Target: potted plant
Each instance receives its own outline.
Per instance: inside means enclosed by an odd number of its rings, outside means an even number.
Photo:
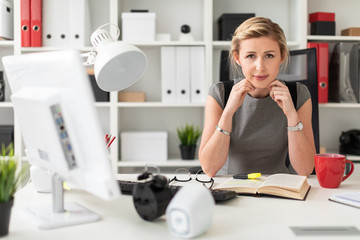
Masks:
[[[12,142],[6,148],[5,144],[1,144],[0,155],[0,237],[8,234],[9,226],[11,211],[14,201],[14,195],[21,181],[24,174],[25,169],[19,169],[19,167],[17,159],[14,155],[14,150]]]
[[[181,155],[182,159],[189,160],[194,159],[195,157],[196,145],[197,141],[201,134],[201,132],[198,127],[196,128],[192,125],[185,125],[185,126],[177,128],[177,134],[180,141],[180,147]]]

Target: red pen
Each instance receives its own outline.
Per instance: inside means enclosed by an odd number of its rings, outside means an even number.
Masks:
[[[116,137],[114,136],[109,143],[108,142],[107,148],[109,148],[111,144],[112,144]]]

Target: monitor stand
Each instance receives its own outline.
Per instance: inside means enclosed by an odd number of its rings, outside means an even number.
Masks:
[[[63,181],[55,172],[52,177],[52,190],[53,206],[49,205],[29,207],[24,209],[21,209],[21,213],[36,226],[40,229],[51,229],[87,223],[97,221],[100,219],[100,216],[81,206],[75,203],[66,203],[64,208],[64,198]]]

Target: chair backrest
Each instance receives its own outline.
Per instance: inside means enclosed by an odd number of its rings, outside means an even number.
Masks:
[[[318,84],[317,71],[316,48],[308,48],[310,49],[290,50],[290,56],[289,63],[285,72],[278,75],[278,79],[290,82],[293,81],[300,82],[307,86],[311,95],[312,103],[312,125],[313,129],[316,152],[319,153],[319,119],[318,96]],[[221,53],[220,70],[220,81],[226,81],[230,80],[230,74],[228,60],[227,61],[228,51],[224,49]]]

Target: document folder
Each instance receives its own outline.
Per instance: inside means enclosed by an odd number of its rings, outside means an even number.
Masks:
[[[359,104],[360,102],[360,44],[358,43],[354,43],[351,49],[350,56],[350,71],[349,69],[350,75],[350,81],[353,88],[356,99]]]
[[[204,47],[190,47],[190,79],[191,85],[190,89],[191,93],[190,92],[191,102],[194,103],[205,103],[205,96],[206,98],[205,89],[205,51]]]
[[[329,69],[329,101],[336,102],[359,103],[359,80],[358,57],[359,59],[358,47],[353,48],[354,43],[346,43],[340,42],[335,45],[333,53],[331,59]]]
[[[87,46],[90,46],[90,16],[89,5],[87,0],[71,0],[69,3],[69,13],[70,23],[69,28],[70,28],[69,32],[70,44],[71,47],[79,48]]]
[[[190,48],[188,47],[177,47],[175,48],[176,56],[176,102],[179,103],[190,103],[190,66],[189,62],[190,58]]]
[[[328,83],[329,77],[328,79],[329,69],[329,48],[328,43],[318,43],[318,55],[317,53],[318,59],[317,69],[318,79],[318,102],[321,103],[327,103],[328,101]]]
[[[175,103],[176,101],[176,76],[175,51],[175,47],[162,47],[161,50],[161,94],[162,102],[171,103]]]
[[[41,47],[42,45],[42,0],[31,0],[30,15],[30,31],[31,47]]]
[[[318,89],[318,102],[321,103],[326,103],[328,102],[328,98],[329,72],[329,55],[328,51],[329,51],[328,43],[321,43],[311,42],[309,43],[308,44],[308,48],[316,48],[317,64]]]
[[[69,30],[69,18],[68,14],[69,14],[68,10],[69,0],[57,1],[59,0],[43,0],[43,8],[42,23],[43,29],[42,42],[43,46],[53,46],[57,47],[64,46],[68,46],[69,44],[68,38]]]
[[[60,1],[56,0],[43,0],[43,46],[66,47],[72,47],[76,48],[90,46],[90,14],[87,0],[64,0]]]
[[[29,47],[31,46],[30,29],[30,0],[21,0],[20,5],[21,26],[21,46],[24,47]]]

